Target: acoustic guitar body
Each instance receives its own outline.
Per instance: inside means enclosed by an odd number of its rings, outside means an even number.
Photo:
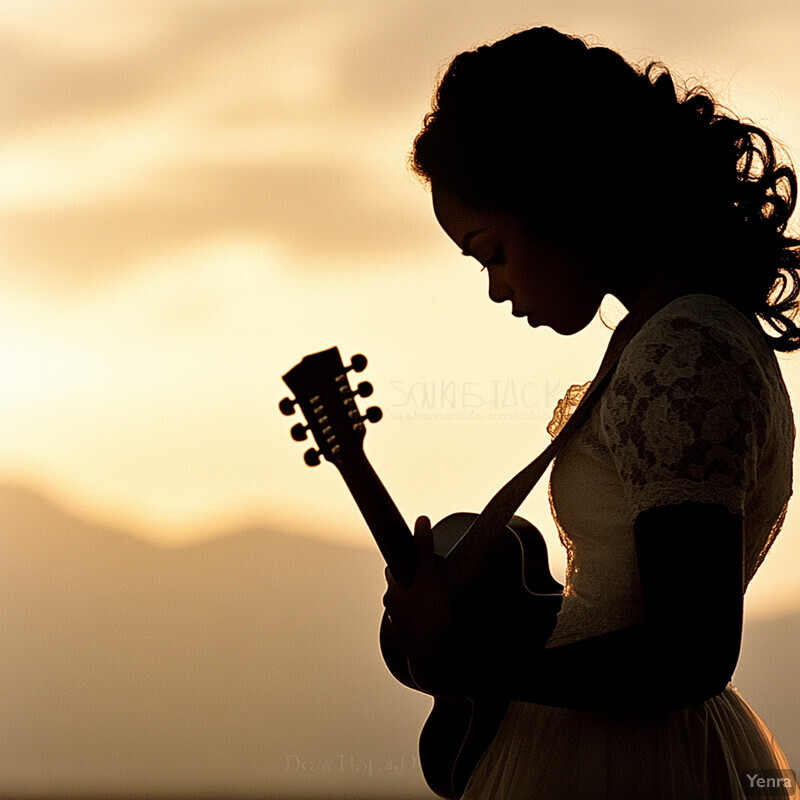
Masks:
[[[541,649],[552,633],[561,604],[561,586],[550,574],[545,541],[540,532],[524,518],[515,516],[476,570],[471,573],[452,600],[454,619],[454,647],[467,651],[494,652],[523,652]],[[422,730],[419,743],[420,761],[426,783],[440,796],[455,799],[461,796],[478,761],[496,733],[508,705],[508,700],[437,695],[430,714]],[[424,691],[414,680],[405,654],[385,613],[381,625],[380,640],[382,655],[392,675],[403,684],[418,691]],[[440,558],[445,559],[478,515],[458,512],[447,517],[433,527],[434,549]]]

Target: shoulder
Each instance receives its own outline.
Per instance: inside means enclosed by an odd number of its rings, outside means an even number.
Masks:
[[[668,385],[702,378],[713,383],[729,381],[751,391],[761,388],[765,391],[784,387],[776,357],[756,323],[728,302],[712,294],[689,294],[675,299],[652,316],[633,337],[622,354],[612,382],[618,389],[629,382]],[[715,385],[716,390],[724,392],[724,385]]]
[[[721,502],[734,513],[741,513],[747,495],[764,465],[790,460],[793,429],[791,407],[776,357],[756,325],[729,303],[713,295],[695,294],[677,298],[651,317],[631,339],[597,407],[598,436],[608,449],[629,491],[632,517],[648,507],[688,501]]]
[[[691,294],[674,300],[651,317],[634,336],[623,352],[600,403],[599,415],[608,438],[623,440],[638,433],[654,447],[657,441],[670,446],[679,438],[697,443],[711,439],[743,448],[745,438],[758,449],[768,437],[793,435],[791,403],[774,353],[755,323],[726,301],[710,294]]]
[[[692,341],[700,336],[753,351],[761,355],[772,353],[757,327],[757,323],[745,316],[742,312],[726,301],[714,295],[697,293],[684,295],[670,302],[652,316],[634,336],[631,343],[646,344],[654,340],[677,344],[684,340]]]

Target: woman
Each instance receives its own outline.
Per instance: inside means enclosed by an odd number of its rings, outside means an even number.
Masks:
[[[723,112],[702,88],[678,95],[668,71],[656,63],[638,71],[612,51],[547,28],[535,28],[457,56],[443,77],[413,152],[413,169],[431,185],[435,215],[449,237],[488,272],[490,299],[511,302],[511,313],[569,336],[588,326],[606,293],[615,295],[630,311],[653,310],[628,337],[618,363],[586,419],[560,449],[549,478],[553,511],[568,558],[564,598],[555,631],[545,647],[532,654],[456,652],[446,643],[451,609],[435,572],[428,520],[421,516],[415,528],[418,563],[410,589],[389,579],[385,605],[418,682],[432,693],[509,697],[513,701],[468,784],[464,798],[657,800],[797,796],[795,788],[776,793],[775,771],[789,767],[767,728],[729,683],[740,649],[744,591],[781,527],[791,490],[794,429],[791,408],[774,353],[800,349],[800,331],[793,321],[798,291],[798,242],[785,234],[795,204],[796,182],[792,169],[778,164],[768,134]],[[586,387],[572,387],[549,430],[554,436]],[[760,795],[755,774],[772,779]]]

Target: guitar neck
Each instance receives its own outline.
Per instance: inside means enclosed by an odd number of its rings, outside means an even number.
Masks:
[[[411,531],[391,497],[366,457],[362,456],[356,463],[336,464],[344,480],[395,579],[406,584],[410,583],[414,564],[413,543]]]

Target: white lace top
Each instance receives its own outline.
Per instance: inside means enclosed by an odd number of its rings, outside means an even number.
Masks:
[[[568,556],[564,598],[557,626],[547,646],[566,644],[642,621],[641,595],[632,523],[643,509],[689,501],[719,503],[745,518],[745,577],[750,581],[781,525],[791,491],[794,430],[790,401],[774,354],[753,324],[730,304],[710,294],[690,294],[671,302],[651,318],[628,344],[610,381],[587,420],[561,449],[550,475],[550,492],[553,515]],[[589,384],[572,387],[558,407],[549,431],[557,434]]]

